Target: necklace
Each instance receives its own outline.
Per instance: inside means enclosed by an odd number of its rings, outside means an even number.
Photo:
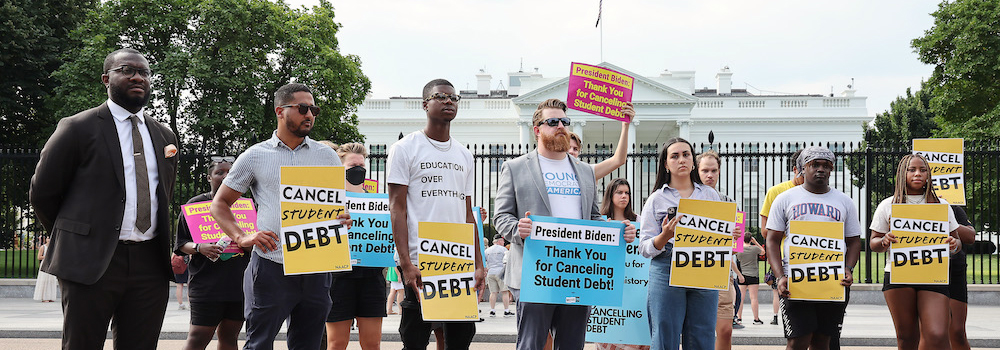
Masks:
[[[439,151],[443,152],[447,152],[451,149],[452,145],[452,140],[450,137],[447,142],[447,146],[443,147],[439,146],[432,141],[430,137],[426,135],[426,134],[422,129],[421,132],[425,137],[429,144]]]

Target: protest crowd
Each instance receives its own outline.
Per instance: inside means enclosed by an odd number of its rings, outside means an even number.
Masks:
[[[517,349],[581,349],[590,342],[600,349],[730,349],[734,328],[781,326],[789,349],[837,349],[864,234],[856,204],[829,183],[837,163],[833,152],[817,145],[799,150],[789,161],[792,180],[771,187],[761,207],[760,236],[751,234],[745,212],[717,189],[722,162],[716,151],[699,152],[682,137],[665,140],[658,152],[654,189],[641,208],[633,205],[632,185],[625,178],[612,179],[601,194],[596,182],[626,163],[629,121],[637,116],[630,100],[632,78],[597,66],[581,69],[579,85],[595,91],[569,100],[549,99],[538,105],[531,120],[537,149],[502,164],[492,213],[473,205],[475,183],[473,154],[450,134],[462,98],[447,79],[430,80],[421,90],[427,126],[402,137],[389,148],[384,192],[367,182],[366,147],[358,142],[338,145],[308,137],[321,111],[309,86],[291,82],[274,91],[273,111],[278,125],[270,137],[236,155],[212,156],[203,176],[211,190],[189,199],[181,208],[170,208],[177,172],[177,136],[145,113],[152,89],[149,61],[137,50],[121,49],[107,54],[100,77],[109,95],[106,103],[61,120],[44,148],[31,182],[30,203],[50,238],[39,254],[43,273],[58,280],[64,317],[62,340],[63,349],[102,349],[109,324],[116,348],[155,349],[174,280],[179,308],[190,309],[190,326],[185,349],[205,349],[214,337],[220,349],[238,349],[238,337],[245,326],[245,349],[270,349],[286,323],[288,349],[347,349],[354,329],[361,349],[380,349],[383,318],[400,315],[399,335],[405,349],[427,349],[433,334],[438,349],[468,349],[476,334],[476,324],[497,317],[517,317]],[[962,243],[971,243],[975,233],[964,210],[934,192],[930,151],[904,156],[898,162],[894,195],[878,203],[866,245],[875,252],[888,252],[883,290],[901,349],[969,349],[964,327],[968,301]],[[583,108],[624,122],[613,156],[595,165],[578,159],[582,138],[568,130],[567,108]],[[760,319],[758,293],[761,281],[773,290],[773,319]],[[39,300],[54,301],[54,284],[39,278]],[[498,234],[484,238],[483,223],[491,224]],[[607,101],[615,110],[593,107]],[[478,309],[482,300],[489,300],[489,310]],[[745,306],[753,317],[743,324]],[[765,258],[772,271],[760,271]]]

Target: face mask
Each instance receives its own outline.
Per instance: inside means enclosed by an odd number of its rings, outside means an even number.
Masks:
[[[346,179],[350,184],[355,185],[359,185],[363,184],[366,176],[367,170],[362,166],[356,166],[346,169]]]

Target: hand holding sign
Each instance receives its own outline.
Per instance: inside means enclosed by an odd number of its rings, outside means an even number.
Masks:
[[[518,233],[522,239],[526,239],[531,233],[532,221],[530,218],[531,214],[529,210],[525,215],[525,217],[520,219],[517,226]]]
[[[631,243],[635,240],[636,236],[636,227],[628,220],[623,220],[622,222],[625,226],[624,233],[623,237],[627,243]]]
[[[349,230],[352,226],[352,222],[350,214],[348,212],[344,212],[344,213],[338,215],[337,218],[341,220],[341,225],[342,225],[347,229]]]

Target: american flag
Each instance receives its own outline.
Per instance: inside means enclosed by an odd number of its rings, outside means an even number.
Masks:
[[[597,21],[595,24],[595,27],[598,27],[599,24],[601,19],[602,6],[603,0],[599,0],[599,10],[598,14]]]

